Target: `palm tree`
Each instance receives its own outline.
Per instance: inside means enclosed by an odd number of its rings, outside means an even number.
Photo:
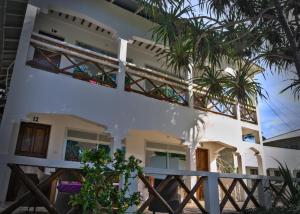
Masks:
[[[218,100],[218,103],[222,103],[226,105],[233,102],[245,105],[252,105],[257,95],[264,97],[262,87],[253,77],[254,73],[252,63],[240,63],[243,50],[241,50],[237,47],[233,47],[231,44],[225,45],[220,41],[227,39],[228,35],[216,30],[212,30],[211,22],[208,20],[205,21],[199,17],[195,17],[192,6],[184,1],[164,0],[165,1],[157,0],[140,0],[144,5],[146,13],[158,24],[153,27],[152,32],[153,39],[157,42],[165,44],[166,50],[162,56],[168,67],[172,68],[173,71],[180,74],[187,72],[192,68],[195,74],[199,74],[193,77],[193,82],[198,90],[204,91],[203,97],[201,103],[205,108],[210,100]],[[225,63],[235,65],[243,64],[232,74],[227,73],[222,66]]]
[[[227,96],[229,100],[234,100],[239,104],[245,106],[253,106],[257,98],[257,96],[259,96],[263,98],[266,98],[266,94],[263,89],[260,83],[255,79],[254,80],[254,75],[258,73],[260,71],[256,70],[251,72],[249,69],[246,69],[243,67],[237,70],[236,70],[232,73],[226,73],[225,78],[224,84],[225,86],[225,92],[226,98]]]

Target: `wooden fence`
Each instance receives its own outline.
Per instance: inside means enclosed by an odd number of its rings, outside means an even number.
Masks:
[[[153,203],[161,205],[160,209],[164,209],[167,213],[181,213],[184,211],[191,211],[194,213],[210,213],[215,214],[222,213],[226,211],[233,211],[242,212],[249,208],[268,207],[272,204],[275,206],[281,206],[289,203],[281,197],[281,193],[289,191],[287,185],[282,179],[277,177],[257,176],[230,174],[224,174],[209,172],[148,168],[144,168],[144,172],[131,180],[131,191],[138,191],[142,193],[143,201],[137,208],[131,208],[134,212],[138,211],[146,214]],[[43,193],[42,190],[60,175],[64,173],[74,172],[79,173],[81,165],[78,163],[68,161],[50,160],[37,158],[14,156],[7,156],[1,155],[1,162],[6,163],[13,173],[17,173],[18,177],[29,190],[25,193],[3,211],[0,213],[10,213],[22,206],[25,202],[34,198],[50,213],[59,213],[55,207]],[[20,166],[25,166],[51,168],[53,173],[36,185],[29,179]],[[170,184],[176,182],[178,189],[177,193],[178,197],[178,201],[175,205],[166,197],[165,192],[170,186]],[[233,191],[238,188],[242,197],[239,201],[232,195]],[[162,179],[159,185],[154,185],[151,181],[150,177],[158,178]],[[203,197],[198,196],[202,191]]]

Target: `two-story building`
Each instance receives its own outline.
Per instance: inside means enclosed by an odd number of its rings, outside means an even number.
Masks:
[[[201,101],[202,92],[194,89],[192,82],[187,80],[194,74],[185,77],[177,75],[171,69],[166,67],[162,57],[165,47],[151,41],[151,29],[155,24],[145,17],[142,8],[132,0],[88,0],[84,1],[74,0],[31,0],[27,7],[16,55],[7,102],[0,129],[0,154],[11,159],[22,156],[33,157],[35,161],[48,161],[59,160],[65,163],[78,162],[83,149],[90,148],[105,147],[111,153],[117,149],[124,149],[127,155],[132,155],[142,160],[142,165],[157,168],[198,170],[215,172],[219,171],[254,174],[264,174],[264,156],[259,119],[258,106],[245,108],[234,104],[222,105],[216,100],[212,100],[204,107]],[[6,159],[2,158],[0,165],[1,201],[5,200],[9,182],[10,174]]]

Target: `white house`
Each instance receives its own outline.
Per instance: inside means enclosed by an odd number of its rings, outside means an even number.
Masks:
[[[151,29],[155,24],[143,16],[143,8],[138,7],[132,0],[87,0],[83,1],[77,0],[31,0],[27,7],[16,56],[7,102],[0,129],[0,155],[12,158],[23,156],[35,157],[44,162],[59,160],[68,164],[72,161],[78,162],[81,149],[101,146],[112,152],[119,148],[125,149],[127,155],[133,155],[142,160],[143,166],[181,170],[181,169],[217,172],[230,172],[266,175],[265,149],[262,142],[258,105],[246,108],[232,104],[224,107],[215,100],[205,107],[201,106],[201,92],[193,90],[192,83],[177,76],[159,59],[165,48],[151,41]],[[10,175],[6,159],[2,158],[0,165],[1,201],[5,201]]]

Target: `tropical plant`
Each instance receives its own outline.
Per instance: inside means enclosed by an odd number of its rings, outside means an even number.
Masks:
[[[280,199],[285,202],[284,204],[287,208],[291,208],[292,209],[296,208],[300,209],[300,183],[294,180],[292,175],[287,165],[283,166],[282,163],[281,163],[277,161],[279,164],[279,170],[280,174],[284,181],[284,182],[287,186],[288,191],[283,191],[280,196]]]
[[[124,152],[120,150],[114,153],[114,157],[112,159],[105,149],[101,148],[96,150],[85,150],[82,157],[84,181],[80,193],[71,198],[71,203],[73,207],[79,207],[82,211],[82,213],[106,213],[110,214],[115,213],[121,214],[124,213],[132,206],[138,205],[140,202],[140,192],[130,192],[131,179],[134,179],[138,173],[141,173],[141,169],[139,165],[141,161],[131,156],[126,161]],[[120,179],[122,181],[120,186],[116,187],[115,183],[119,183]]]
[[[138,0],[144,8],[144,13],[157,24],[153,29],[153,38],[158,42],[163,42],[168,49],[165,56],[167,59],[169,66],[173,66],[174,70],[188,70],[186,65],[190,64],[197,69],[203,69],[203,67],[208,65],[215,70],[221,70],[224,62],[229,63],[234,65],[239,64],[244,66],[239,69],[250,71],[255,63],[271,68],[275,67],[281,73],[287,69],[295,75],[290,85],[282,90],[292,89],[296,97],[300,97],[300,11],[300,4],[298,0],[184,0]]]
[[[216,100],[224,105],[233,104],[231,103],[240,104],[246,106],[253,106],[255,103],[258,94],[261,97],[266,98],[267,94],[263,89],[260,83],[253,78],[255,71],[251,72],[245,69],[236,70],[232,70],[232,72],[228,72],[222,69],[216,70],[208,66],[205,66],[202,71],[202,73],[198,78],[194,78],[195,88],[199,90],[205,92],[203,96],[202,101],[203,107],[207,106],[208,103],[213,100]]]
[[[286,185],[286,190],[284,191],[277,191],[279,192],[279,196],[278,196],[283,203],[283,206],[279,207],[275,206],[278,204],[272,204],[271,208],[267,209],[266,208],[252,209],[246,211],[245,214],[278,214],[276,213],[281,214],[281,213],[288,214],[299,214],[300,212],[300,182],[295,180],[286,164],[285,167],[283,164],[277,161],[279,165],[278,169],[283,180],[283,181]],[[266,191],[272,191],[271,187],[270,189],[266,189]]]

